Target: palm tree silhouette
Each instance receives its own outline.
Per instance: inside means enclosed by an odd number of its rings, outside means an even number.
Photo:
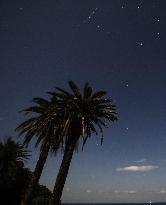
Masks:
[[[36,148],[39,144],[40,146],[40,154],[31,180],[29,183],[28,189],[26,190],[22,203],[22,205],[26,205],[30,204],[35,187],[39,181],[45,163],[49,152],[50,150],[55,153],[58,149],[60,145],[60,144],[57,137],[60,131],[59,127],[61,119],[60,112],[57,112],[57,100],[55,96],[54,96],[49,100],[47,100],[43,98],[35,98],[34,97],[33,102],[37,104],[36,106],[33,106],[24,110],[25,114],[29,114],[29,113],[33,115],[33,117],[27,120],[18,126],[16,129],[19,133],[19,135],[24,135],[24,145],[28,145],[32,139],[36,137],[36,142],[35,146]]]
[[[113,122],[117,120],[115,109],[115,105],[112,104],[112,100],[108,98],[105,98],[106,92],[104,91],[99,91],[94,93],[91,86],[87,82],[85,85],[82,93],[75,83],[73,81],[69,81],[69,85],[72,92],[71,93],[67,91],[57,87],[58,92],[49,93],[53,96],[58,99],[58,105],[59,109],[63,115],[63,130],[61,133],[59,141],[64,145],[64,153],[63,157],[57,177],[53,191],[53,197],[50,204],[55,205],[60,204],[60,201],[70,165],[72,159],[73,153],[77,146],[81,137],[83,141],[82,150],[88,138],[90,138],[93,133],[98,134],[100,131],[101,141],[101,146],[103,142],[103,128],[107,126],[107,122]]]
[[[0,175],[6,175],[6,174],[9,170],[10,169],[18,166],[18,165],[22,166],[22,163],[28,159],[29,157],[30,156],[28,151],[24,149],[24,146],[13,140],[11,139],[13,138],[9,137],[4,142],[0,142]]]

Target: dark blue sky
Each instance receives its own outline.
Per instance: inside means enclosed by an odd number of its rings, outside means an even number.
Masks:
[[[162,0],[93,0],[89,1],[77,0],[52,0],[48,1],[16,0],[1,0],[0,7],[0,51],[1,55],[0,72],[0,91],[1,95],[0,106],[0,135],[3,139],[9,135],[17,136],[14,130],[19,123],[26,119],[19,111],[31,105],[31,98],[38,96],[47,97],[46,92],[52,90],[57,86],[67,88],[67,80],[72,79],[81,87],[88,80],[95,90],[100,89],[106,90],[117,106],[120,121],[111,125],[105,132],[105,138],[103,146],[99,146],[100,139],[93,135],[83,152],[81,150],[74,156],[63,194],[63,201],[68,202],[127,202],[166,201],[166,56],[166,1]],[[61,157],[61,153],[56,157],[49,158],[40,182],[52,189]],[[33,151],[33,143],[30,147],[33,157],[27,166],[34,168],[38,153]]]

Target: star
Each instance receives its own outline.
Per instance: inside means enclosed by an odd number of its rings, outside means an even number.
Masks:
[[[89,15],[86,20],[82,21],[85,23],[87,23],[87,21],[91,20],[93,16],[94,16],[98,9],[97,6]]]
[[[126,127],[126,131],[127,130],[130,128]]]
[[[160,39],[160,33],[158,31],[157,35],[157,39]]]
[[[130,85],[128,84],[124,85],[127,87]]]

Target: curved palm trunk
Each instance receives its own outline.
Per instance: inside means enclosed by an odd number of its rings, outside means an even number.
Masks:
[[[62,193],[67,176],[70,165],[74,150],[75,146],[75,143],[71,144],[73,145],[67,146],[66,146],[62,162],[61,163],[61,164],[57,177],[55,185],[53,191],[53,196],[51,201],[51,205],[56,205],[61,204],[60,202],[62,194]]]
[[[35,168],[35,170],[33,174],[27,190],[25,193],[24,197],[22,201],[21,205],[29,205],[31,202],[33,194],[33,192],[35,188],[35,187],[39,181],[40,177],[42,173],[43,168],[47,158],[49,151],[50,147],[49,143],[48,145],[47,143],[41,152]]]
[[[2,175],[5,165],[5,160],[2,160],[2,161],[0,165],[0,172]]]

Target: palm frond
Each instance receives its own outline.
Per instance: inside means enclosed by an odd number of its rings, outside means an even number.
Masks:
[[[84,87],[84,92],[83,90],[84,94],[84,98],[89,98],[91,96],[92,92],[92,87],[88,84],[90,83],[86,83]]]
[[[75,96],[78,98],[81,98],[82,96],[80,90],[74,82],[70,80],[69,82],[68,80],[68,83]]]
[[[48,100],[44,99],[45,98],[36,97],[34,99],[33,97],[33,102],[36,103],[42,107],[47,107],[49,104]]]
[[[64,94],[69,97],[73,97],[73,95],[65,90],[58,87],[56,87],[56,89]]]
[[[19,132],[20,131],[27,126],[29,126],[31,124],[35,123],[35,122],[37,119],[37,117],[32,117],[34,118],[31,118],[25,121],[18,126],[15,130]]]
[[[37,113],[42,114],[46,111],[41,107],[33,106],[34,107],[30,107],[23,110],[24,113],[25,111],[25,114],[33,113]]]
[[[107,93],[106,91],[99,91],[95,93],[94,93],[92,97],[92,99],[104,97]]]
[[[28,113],[36,114],[36,117],[33,117],[24,122],[16,128],[20,135],[24,135],[24,143],[28,145],[34,136],[36,139],[36,146],[41,145],[42,148],[46,142],[50,143],[50,150],[57,152],[57,150],[61,147],[62,150],[71,143],[75,143],[75,145],[79,142],[79,138],[83,138],[82,150],[86,143],[88,138],[93,134],[99,135],[101,140],[101,145],[103,142],[103,129],[108,126],[108,123],[116,121],[118,119],[117,116],[116,107],[113,103],[112,99],[105,97],[107,93],[101,90],[94,93],[91,86],[87,83],[83,86],[83,91],[81,92],[77,85],[72,81],[68,82],[71,91],[67,91],[64,89],[57,87],[55,92],[47,92],[50,96],[49,101],[42,98],[34,98],[33,101],[39,106],[33,106],[24,110],[24,112]]]
[[[88,135],[83,139],[82,150],[83,152],[83,150],[88,138]]]

